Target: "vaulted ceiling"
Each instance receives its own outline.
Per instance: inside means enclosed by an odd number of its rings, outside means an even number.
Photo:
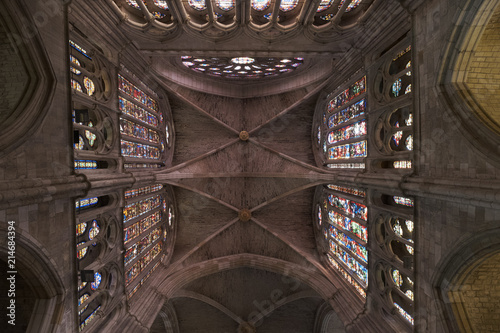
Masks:
[[[363,50],[372,48],[383,38],[390,39],[402,33],[390,28],[408,19],[398,1],[363,1],[359,8],[346,14],[347,1],[330,24],[315,26],[314,19],[320,0],[300,1],[300,8],[287,26],[275,20],[257,26],[248,1],[237,1],[234,23],[230,27],[219,24],[211,18],[204,24],[195,24],[186,1],[166,0],[171,12],[171,20],[165,24],[152,17],[145,2],[137,0],[139,8],[133,8],[125,0],[107,1],[93,20],[107,26],[112,36],[106,36],[98,30],[84,32],[96,45],[113,40],[123,60],[139,53],[148,64],[144,80],[155,79],[167,92],[175,131],[171,166],[156,173],[158,182],[173,185],[177,207],[177,227],[175,244],[168,269],[160,270],[161,278],[151,279],[150,289],[165,296],[167,302],[154,308],[162,310],[152,325],[152,332],[165,332],[169,325],[177,325],[181,332],[252,332],[256,326],[258,332],[312,332],[324,302],[340,292],[346,300],[351,293],[340,290],[346,285],[320,261],[313,228],[313,199],[316,186],[334,181],[337,175],[316,166],[312,147],[312,122],[318,97],[327,90],[332,90],[346,79],[343,75],[363,66]],[[181,64],[182,55],[215,56],[234,56],[304,57],[304,69],[272,78],[237,80],[214,78],[192,71]],[[251,318],[252,312],[259,311],[257,304],[272,299],[274,290],[280,290],[280,303],[262,322]],[[343,321],[351,321],[362,309],[362,302],[355,296],[345,309],[335,309]],[[131,312],[140,314],[145,303],[132,303]],[[72,15],[78,15],[79,8],[93,10],[88,3],[81,3]],[[287,279],[291,274],[299,286],[292,290]],[[134,71],[134,61],[129,61],[129,69]],[[333,6],[338,8],[341,0],[335,0]],[[273,1],[273,8],[277,8],[280,1]],[[340,327],[334,319],[332,326]]]

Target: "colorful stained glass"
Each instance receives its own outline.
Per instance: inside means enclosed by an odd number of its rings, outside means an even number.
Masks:
[[[269,0],[252,0],[251,2],[252,8],[258,11],[260,11],[264,10],[269,7],[271,1]]]
[[[327,108],[327,111],[330,112],[342,106],[366,91],[366,75],[364,77],[357,81],[352,85],[329,101]]]
[[[162,199],[160,195],[157,195],[150,198],[145,199],[126,205],[123,210],[124,222],[126,222],[132,219],[140,216],[156,208],[160,207],[162,203]]]
[[[395,269],[392,272],[392,278],[395,284],[399,287],[403,284],[403,278],[399,270]]]
[[[139,196],[156,192],[162,189],[164,185],[158,184],[156,185],[152,185],[125,191],[125,199],[127,199]]]
[[[285,12],[288,11],[292,10],[297,6],[298,2],[298,0],[281,0],[280,6],[280,10]]]
[[[353,158],[366,157],[367,151],[366,145],[368,141],[364,140],[364,141],[338,146],[332,147],[328,149],[328,159],[334,160],[339,159],[348,159]]]
[[[78,302],[78,307],[80,307],[89,299],[90,295],[87,293],[86,293],[79,297]],[[83,307],[83,308],[78,311],[79,316],[80,315],[88,308],[88,304]]]
[[[85,76],[83,80],[84,85],[86,89],[88,95],[91,96],[94,94],[95,90],[95,86],[93,81],[89,78]]]
[[[235,4],[235,1],[233,0],[216,0],[216,3],[217,7],[223,10],[228,11],[234,8]]]
[[[322,221],[322,212],[321,207],[318,206],[318,225],[320,225],[321,227]]]
[[[87,284],[87,282],[82,282],[78,287],[78,291],[84,290],[82,289],[85,288]]]
[[[166,14],[156,11],[155,11],[150,14],[152,14],[154,18],[158,19],[162,19],[162,18],[166,17]]]
[[[407,69],[409,69],[411,66],[411,61],[409,61],[405,67]],[[409,76],[411,76],[411,71],[408,71],[406,75]]]
[[[395,303],[394,304],[395,306],[398,310],[401,315],[413,325],[414,325],[414,321],[413,317],[410,316],[399,304]]]
[[[168,5],[166,1],[164,0],[153,0],[155,5],[159,8],[166,10],[168,10]]]
[[[338,213],[330,210],[328,215],[330,222],[345,230],[350,232],[356,236],[362,241],[367,242],[368,234],[366,227]]]
[[[320,12],[325,10],[329,8],[330,8],[331,4],[332,4],[333,0],[321,0],[321,1],[318,7],[317,12]]]
[[[321,142],[321,126],[318,126],[317,131],[317,140],[318,146]]]
[[[332,254],[333,254],[350,269],[352,273],[356,274],[358,278],[362,281],[364,285],[368,285],[368,270],[348,253],[342,248],[338,245],[331,239],[329,243],[330,245],[330,250]]]
[[[69,40],[70,46],[71,46],[80,53],[89,59],[92,59],[90,58],[92,57],[88,56],[87,51],[71,40]]]
[[[327,256],[329,261],[332,266],[340,272],[346,281],[350,283],[363,298],[366,298],[366,292],[362,286],[356,281],[341,267],[338,264],[333,257],[329,254]]]
[[[358,138],[367,134],[367,125],[366,120],[363,120],[344,127],[330,132],[327,137],[328,144],[331,144],[355,138]]]
[[[411,46],[410,44],[407,48],[399,52],[393,60],[394,61],[395,61],[411,50]]]
[[[139,125],[126,119],[120,118],[120,132],[125,135],[140,139],[154,143],[159,143],[160,137],[157,131],[148,128],[144,126]]]
[[[137,4],[137,0],[126,0],[129,5],[137,9],[140,9],[140,7],[138,3]]]
[[[392,88],[392,94],[395,96],[393,97],[398,97],[400,93],[402,87],[402,83],[400,78],[399,78],[393,83]]]
[[[193,8],[197,10],[205,10],[206,8],[205,0],[188,0],[189,5]]]
[[[86,256],[88,249],[88,247],[85,247],[79,250],[77,250],[77,258],[81,260],[82,259]],[[81,242],[77,244],[77,246],[85,243],[86,242]]]
[[[350,3],[345,10],[345,12],[348,12],[352,10],[358,6],[361,2],[361,0],[349,0],[350,2]],[[340,5],[339,3],[339,8],[341,8],[345,1],[346,0],[341,0]]]
[[[396,220],[396,221],[393,226],[393,229],[396,234],[400,237],[403,237],[403,229],[399,222],[399,220]]]
[[[406,220],[405,223],[407,228],[409,232],[413,232],[414,228],[414,224],[413,221],[409,220]]]
[[[154,111],[158,112],[158,106],[156,101],[147,94],[133,84],[122,76],[118,74],[118,80],[119,90],[131,97],[136,101],[141,103]]]
[[[121,141],[121,153],[123,156],[130,157],[150,159],[160,159],[160,150],[157,148],[149,145],[143,144],[122,140]]]
[[[76,90],[83,93],[83,90],[81,84],[77,81],[73,79],[71,79],[71,87]]]
[[[97,314],[100,308],[100,306],[98,306],[85,320],[81,323],[79,327],[79,331],[82,331],[85,327],[87,325],[94,319]]]
[[[414,254],[414,248],[412,246],[405,244],[405,246],[409,254],[412,255]]]
[[[408,116],[408,117],[405,121],[406,126],[411,126],[413,123],[413,117],[411,113]]]
[[[76,75],[80,75],[81,73],[81,71],[72,66],[70,66],[70,71]]]
[[[172,226],[174,216],[172,207],[169,207],[168,212],[168,222],[169,226]]]
[[[334,14],[326,14],[328,15],[324,15],[320,16],[321,19],[325,21],[330,21],[334,18]]]
[[[368,210],[366,206],[351,200],[343,198],[330,194],[328,198],[330,205],[353,217],[359,218],[367,222],[367,216]]]
[[[121,112],[132,117],[145,123],[156,127],[159,123],[158,118],[143,108],[119,96],[119,108]]]
[[[405,94],[411,93],[412,89],[411,91],[412,88],[412,86],[410,83],[405,89]]]
[[[87,227],[87,223],[85,222],[81,222],[83,223],[79,223],[76,227],[76,236],[80,236],[81,235],[85,232]]]
[[[94,133],[88,130],[85,130],[85,136],[88,140],[90,146],[94,146],[95,141],[97,137]]]
[[[328,127],[331,128],[353,119],[365,114],[365,99],[362,100],[336,113],[330,116],[328,120]]]
[[[98,224],[97,221],[98,220],[93,220],[92,223],[91,227],[89,230],[89,235],[88,233],[89,240],[93,240],[99,233],[100,229]]]
[[[337,243],[341,244],[366,263],[368,262],[368,251],[365,246],[362,245],[347,235],[341,232],[336,228],[334,226],[330,226],[329,231],[331,236]]]
[[[366,193],[365,191],[350,187],[339,186],[337,185],[329,184],[328,186],[327,184],[327,188],[337,191],[341,192],[358,196],[362,197],[366,197]]]
[[[393,164],[394,168],[401,169],[408,169],[412,168],[412,161],[410,160],[403,160],[401,161],[397,161],[393,162]]]
[[[401,205],[409,207],[413,207],[414,206],[414,202],[412,199],[404,197],[396,196],[393,197],[395,203]]]
[[[75,201],[75,205],[76,209],[80,209],[90,207],[95,205],[98,203],[98,199],[97,197],[93,197],[91,198],[87,198],[80,200]]]
[[[79,142],[74,144],[74,149],[81,150],[83,150],[85,146],[85,143],[83,138],[80,134],[79,136]]]
[[[407,151],[408,150],[412,151],[413,149],[413,136],[411,135],[409,135],[406,140],[405,143]]]
[[[97,169],[97,161],[93,160],[75,160],[74,163],[74,168],[77,169]]]
[[[407,290],[405,293],[405,294],[409,299],[413,301],[414,299],[414,294],[412,290]]]
[[[397,131],[397,132],[393,134],[392,139],[396,146],[399,146],[400,142],[401,138],[402,140],[403,135],[403,131]]]
[[[99,272],[95,272],[94,275],[94,282],[91,282],[91,290],[95,291],[96,290],[97,290],[101,282],[102,278],[101,274]]]

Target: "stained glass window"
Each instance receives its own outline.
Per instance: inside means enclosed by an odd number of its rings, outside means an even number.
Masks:
[[[144,126],[138,125],[132,122],[122,118],[120,120],[120,133],[136,138],[155,143],[157,143],[160,141],[160,137],[157,131],[148,128]]]
[[[140,7],[136,0],[126,0],[129,5],[137,9],[140,9]]]
[[[83,90],[81,84],[77,81],[73,79],[71,79],[71,87],[77,91],[82,92],[83,94]]]
[[[330,8],[331,4],[332,4],[333,0],[321,0],[321,1],[318,7],[317,12],[320,12],[325,10],[329,8]]]
[[[280,10],[284,11],[284,12],[292,10],[297,6],[298,2],[298,0],[281,0],[280,6]]]
[[[87,223],[85,222],[81,222],[83,223],[79,223],[76,228],[76,236],[80,236],[81,235],[85,232],[87,227]]]
[[[227,78],[260,78],[270,76],[275,76],[284,73],[293,71],[303,64],[304,59],[299,57],[291,58],[263,58],[239,57],[231,58],[227,57],[207,58],[201,58],[190,56],[182,56],[181,59],[183,64],[194,71],[201,72],[208,75]]]
[[[134,118],[142,122],[156,127],[159,123],[158,118],[151,113],[147,111],[143,108],[119,96],[119,108],[121,112]]]
[[[165,10],[168,10],[168,5],[166,1],[164,0],[154,0],[154,4],[158,7]]]
[[[119,90],[131,97],[136,101],[141,103],[152,110],[158,112],[158,106],[156,101],[147,94],[133,84],[122,76],[118,75]]]
[[[97,314],[97,313],[100,309],[100,306],[98,306],[84,321],[80,324],[79,329],[81,331],[94,319]]]
[[[91,227],[89,230],[89,236],[88,234],[89,240],[93,240],[99,233],[100,229],[98,224],[97,221],[98,220],[93,220],[92,223]]]
[[[407,206],[408,207],[412,207],[414,206],[414,202],[412,199],[404,197],[396,196],[393,197],[395,203],[399,205]]]
[[[364,115],[365,113],[365,99],[362,100],[336,113],[332,115],[328,118],[328,127],[331,128],[339,125],[343,123]]]
[[[331,144],[351,139],[356,138],[363,136],[367,134],[367,127],[366,120],[363,120],[347,126],[330,132],[327,137],[328,144]]]
[[[91,58],[87,53],[87,51],[77,44],[71,40],[69,40],[70,46],[72,47],[80,53],[89,59],[91,59]]]
[[[332,147],[328,149],[328,159],[333,160],[342,159],[346,159],[362,157],[366,157],[367,155],[366,140],[360,142]]]
[[[164,185],[158,184],[156,185],[152,185],[126,191],[125,194],[125,199],[128,199],[139,196],[156,192],[162,189]]]
[[[216,0],[216,4],[219,8],[223,10],[228,11],[234,8],[234,0]]]
[[[205,10],[206,8],[205,0],[188,0],[189,5],[193,8],[197,10]]]
[[[125,222],[142,215],[148,212],[161,206],[162,204],[162,199],[160,195],[157,195],[150,198],[139,201],[125,206],[123,210],[124,218],[124,222]]]
[[[102,278],[101,274],[99,272],[95,272],[94,275],[94,282],[91,283],[91,290],[95,291],[96,290],[98,289],[101,282]]]
[[[82,259],[86,256],[88,249],[88,247],[85,247],[77,251],[77,258],[81,260]],[[81,242],[77,244],[77,246],[80,245],[85,244],[85,242]]]
[[[269,7],[271,1],[269,0],[252,0],[251,2],[252,8],[258,11],[260,11],[264,10]]]
[[[354,196],[366,197],[366,192],[363,190],[362,190],[355,188],[343,186],[336,185],[330,184],[331,185],[327,185],[327,188],[341,192],[349,194],[356,195]]]
[[[347,0],[351,2],[350,3],[345,10],[345,12],[348,12],[352,10],[358,6],[361,2],[361,0]],[[341,0],[340,4],[339,5],[339,9],[344,4],[345,0]]]
[[[405,143],[406,149],[410,151],[414,150],[413,149],[413,136],[411,135],[409,135],[406,140]]]
[[[97,161],[93,160],[75,160],[74,163],[74,168],[77,169],[97,169]]]
[[[368,250],[366,246],[368,239],[368,232],[365,224],[368,218],[368,209],[364,204],[339,196],[333,194],[331,190],[361,196],[365,195],[364,191],[359,189],[331,184],[327,186],[323,193],[324,207],[328,212],[328,223],[323,227],[324,235],[327,240],[329,251],[328,259],[334,268],[339,271],[350,284],[364,297],[366,297],[366,289],[368,282],[368,270],[366,266],[368,262]],[[359,223],[353,219],[360,219]],[[322,211],[320,208],[318,214]]]
[[[347,103],[353,99],[366,91],[365,84],[366,78],[365,76],[356,82],[350,87],[345,90],[330,100],[328,104],[327,111],[331,112]]]
[[[97,205],[97,204],[99,200],[97,197],[93,197],[91,198],[87,198],[80,200],[75,201],[75,205],[76,209],[80,209],[89,207]]]
[[[123,156],[140,158],[151,159],[160,159],[160,150],[157,148],[149,145],[143,144],[128,141],[121,139],[121,153]]]

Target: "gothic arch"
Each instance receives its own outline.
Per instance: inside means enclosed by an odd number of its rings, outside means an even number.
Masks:
[[[7,54],[3,57],[9,60],[0,71],[0,77],[3,82],[9,82],[9,86],[2,85],[2,108],[0,112],[0,121],[4,127],[0,135],[0,149],[1,155],[11,151],[25,141],[29,136],[35,132],[44,119],[55,87],[54,73],[47,59],[44,47],[39,39],[36,23],[28,19],[25,8],[20,7],[15,1],[0,2],[0,33],[2,37],[2,48]]]
[[[28,327],[26,332],[54,332],[63,315],[64,307],[65,288],[61,279],[55,268],[55,263],[49,258],[50,256],[40,244],[28,234],[24,232],[20,229],[16,227],[15,236],[15,267],[19,275],[25,280],[30,287],[36,299]],[[8,230],[2,226],[0,229],[0,235],[2,242],[0,245],[0,253],[3,257],[7,257],[9,249],[6,242],[3,241],[8,239]]]
[[[467,309],[474,300],[466,295],[469,290],[468,286],[470,282],[469,278],[484,264],[495,264],[500,267],[500,229],[497,228],[492,230],[487,230],[473,235],[458,243],[456,250],[444,257],[441,263],[438,267],[442,267],[437,273],[433,279],[433,284],[438,305],[442,308],[444,317],[445,324],[449,332],[472,332],[472,327],[474,319],[469,316]],[[486,281],[486,284],[495,282],[493,281]]]
[[[462,131],[470,143],[484,155],[498,163],[500,162],[500,124],[496,122],[485,112],[483,107],[471,90],[471,87],[467,84],[467,80],[471,63],[480,41],[480,36],[482,36],[495,10],[499,10],[500,0],[484,0],[482,1],[460,1],[456,6],[463,9],[457,13],[456,24],[444,51],[443,61],[438,78],[438,88],[453,111],[453,120]],[[492,80],[486,77],[477,78],[483,82],[486,89],[492,89],[487,81]]]

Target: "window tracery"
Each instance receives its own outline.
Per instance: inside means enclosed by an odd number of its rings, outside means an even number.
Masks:
[[[89,326],[93,326],[97,313],[109,311],[113,303],[117,302],[112,296],[113,292],[109,282],[118,278],[116,267],[112,269],[116,255],[112,255],[113,248],[115,248],[117,221],[113,214],[115,200],[110,196],[100,196],[81,199],[75,201],[76,217],[76,234],[78,271],[87,270],[93,271],[93,281],[83,282],[79,273],[77,287],[79,331],[86,331]]]
[[[411,89],[412,84],[411,65],[411,45],[405,42],[407,46],[398,46],[393,53],[388,53],[381,58],[381,64],[375,77],[374,86],[379,88],[373,90],[375,97],[378,101],[378,105],[373,108],[373,112],[378,118],[375,125],[374,143],[381,157],[377,161],[378,167],[384,169],[410,169],[414,166],[412,162],[414,143],[414,120],[412,108],[412,100],[413,96]]]
[[[329,263],[357,292],[362,298],[366,298],[366,293],[368,286],[368,258],[369,254],[367,246],[368,242],[368,209],[365,203],[366,191],[356,188],[331,184],[318,187],[315,200],[317,209],[316,220],[317,229],[322,236],[320,242],[321,246],[327,249],[326,257]]]
[[[122,75],[118,75],[119,100],[120,120],[120,129],[121,139],[120,141],[121,153],[125,158],[125,168],[159,167],[163,166],[167,155],[167,150],[171,144],[169,128],[172,128],[163,107],[160,106],[156,97],[151,97],[151,94],[146,92],[144,88],[140,88]],[[152,164],[152,160],[156,162]]]
[[[325,104],[318,105],[314,122],[318,123],[316,133],[315,132],[317,152],[316,153],[324,167],[331,168],[365,168],[364,158],[367,157],[367,141],[366,100],[365,96],[366,92],[366,76],[364,76],[352,84],[347,88],[328,97]]]
[[[160,264],[160,259],[165,256],[168,251],[173,235],[174,226],[173,213],[173,200],[171,194],[160,184],[147,186],[128,190],[124,193],[124,197],[127,203],[123,209],[123,241],[125,252],[124,256],[125,276],[125,284],[127,292],[127,298],[129,299],[137,292],[144,282]],[[138,281],[139,275],[143,277]]]
[[[273,77],[294,71],[304,63],[304,59],[299,57],[291,58],[266,58],[236,57],[232,58],[226,57],[214,57],[208,58],[189,56],[182,56],[181,59],[183,65],[196,72],[212,76],[224,78],[239,79]]]

